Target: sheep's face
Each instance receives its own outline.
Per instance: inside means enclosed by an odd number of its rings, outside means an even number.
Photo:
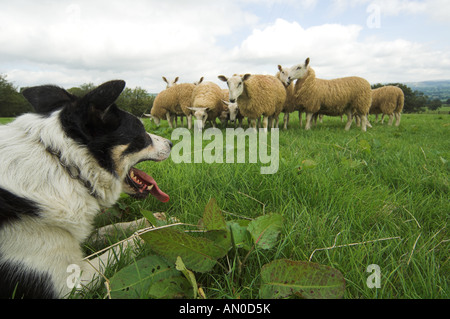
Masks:
[[[229,114],[229,116],[231,123],[233,123],[235,122],[239,111],[238,107],[237,102],[232,103],[230,102],[226,102]]]
[[[310,62],[309,58],[307,58],[304,63],[302,63],[292,66],[289,70],[286,82],[282,82],[288,85],[292,82],[292,81],[297,79],[301,79],[305,77],[309,69],[309,62]]]
[[[219,76],[219,78],[223,81],[228,82],[227,83],[229,90],[229,99],[231,103],[235,103],[240,95],[243,93],[244,89],[245,81],[252,75],[248,74],[243,75],[245,76],[234,75],[230,78],[226,78],[225,76]]]
[[[203,108],[191,107],[193,108],[188,108],[193,111],[193,114],[195,118],[197,121],[197,128],[200,130],[202,130],[205,125],[206,121],[208,118],[208,113],[209,108]]]
[[[288,81],[289,74],[290,68],[284,68],[280,65],[278,65],[279,73],[279,78],[282,83],[286,86],[289,86],[290,82],[291,81]]]

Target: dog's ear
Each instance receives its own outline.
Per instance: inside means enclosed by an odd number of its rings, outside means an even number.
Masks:
[[[106,82],[87,94],[83,99],[88,103],[88,124],[99,129],[103,126],[113,129],[119,125],[120,121],[120,117],[117,106],[114,103],[120,95],[125,86],[125,82],[121,80],[116,80],[112,81]]]
[[[115,81],[110,81],[103,84],[99,86],[95,89],[90,92],[84,97],[88,99],[89,104],[93,106],[96,110],[100,111],[104,111],[111,105],[115,102],[122,92],[125,86],[125,81],[119,80],[113,80]]]
[[[23,96],[28,100],[33,107],[37,113],[46,114],[64,106],[66,103],[75,101],[76,97],[65,90],[56,86],[48,85],[32,87],[26,89],[22,91]]]

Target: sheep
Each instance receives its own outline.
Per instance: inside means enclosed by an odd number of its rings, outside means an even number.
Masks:
[[[377,114],[389,115],[389,121],[388,125],[392,125],[393,121],[394,115],[396,119],[395,127],[400,125],[401,113],[403,109],[404,103],[404,94],[401,88],[394,86],[385,86],[372,90],[372,104],[369,113],[379,115]]]
[[[172,81],[168,81],[163,75],[162,77],[163,81],[167,83],[166,88],[169,88],[177,84],[176,82],[179,80],[179,77],[177,77]]]
[[[162,91],[155,98],[151,112],[151,118],[154,120],[155,124],[159,125],[161,119],[166,118],[168,122],[170,128],[173,128],[172,120],[173,118],[172,114],[181,115],[187,115],[191,113],[188,109],[191,105],[192,93],[196,85],[192,83],[183,83],[181,84],[177,84]],[[200,82],[204,79],[201,77]]]
[[[229,78],[222,75],[217,77],[222,81],[227,82],[230,93],[230,103],[237,102],[239,110],[243,117],[248,117],[249,122],[251,127],[256,130],[256,119],[263,117],[263,127],[266,132],[268,127],[273,127],[273,120],[276,128],[278,125],[278,118],[284,106],[286,98],[286,91],[282,83],[275,76],[269,75],[256,75],[246,74],[242,76],[236,74]]]
[[[283,127],[286,131],[289,121],[289,115],[296,110],[300,111],[299,112],[299,116],[300,126],[301,124],[301,107],[296,107],[294,92],[294,83],[291,83],[287,86],[285,86],[286,94],[286,98],[284,106],[282,111],[284,114],[283,125]],[[283,69],[281,65],[278,65],[279,72],[277,72],[276,76],[281,82],[281,73],[285,72],[287,71]]]
[[[193,114],[198,121],[198,129],[201,130],[205,125],[206,120],[210,121],[215,128],[216,118],[220,116],[224,108],[222,100],[223,95],[222,90],[217,84],[207,81],[209,82],[203,82],[195,87],[191,96],[191,106],[186,108],[189,110],[185,112],[188,118],[188,127],[191,128],[192,124],[192,116]]]
[[[229,102],[229,90],[227,89],[222,89],[222,101],[224,104],[224,109],[219,117],[222,124],[222,126],[227,126],[229,120],[234,126],[236,129],[236,123],[239,123],[239,127],[242,127],[243,118],[244,118],[240,113],[236,102],[233,103]]]
[[[372,99],[371,88],[368,81],[359,77],[348,77],[329,80],[320,79],[316,78],[314,70],[309,65],[310,60],[308,57],[304,63],[292,66],[286,75],[281,75],[281,79],[285,85],[289,85],[293,80],[297,79],[295,86],[295,99],[297,104],[302,106],[306,113],[306,121],[305,130],[311,129],[311,117],[316,113],[333,116],[338,116],[346,114],[348,119],[344,130],[349,130],[352,123],[352,113],[360,116],[362,120],[361,130],[365,133],[368,120],[367,115],[369,111]]]

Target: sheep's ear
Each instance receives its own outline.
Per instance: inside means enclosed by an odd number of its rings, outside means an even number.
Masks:
[[[310,62],[310,58],[308,57],[305,61],[305,67],[309,67],[308,66]]]
[[[230,101],[222,100],[223,103],[227,105],[230,105],[232,103],[228,102]]]
[[[245,74],[242,79],[244,81],[248,80],[251,76],[251,74]]]
[[[223,75],[219,75],[218,77],[221,81],[226,82],[229,80]]]
[[[176,77],[174,81],[175,84],[179,79],[179,77]]]
[[[204,78],[205,77],[201,77],[197,84],[199,84],[203,82]]]
[[[162,77],[163,81],[167,83],[168,85],[168,81],[163,75]]]
[[[280,65],[278,65],[278,68],[281,73],[282,70],[282,66]]]

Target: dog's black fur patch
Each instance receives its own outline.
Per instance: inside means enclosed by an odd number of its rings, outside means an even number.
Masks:
[[[2,188],[0,188],[0,228],[5,224],[12,221],[20,218],[21,216],[26,215],[38,216],[38,209],[36,205],[31,201],[17,196]]]
[[[25,298],[28,299],[55,299],[57,296],[54,288],[51,283],[51,279],[49,275],[45,273],[40,273],[34,270],[26,269],[25,271],[25,267],[19,263],[11,262],[0,263],[0,299],[21,299]],[[0,261],[2,261],[1,255],[0,253]]]

